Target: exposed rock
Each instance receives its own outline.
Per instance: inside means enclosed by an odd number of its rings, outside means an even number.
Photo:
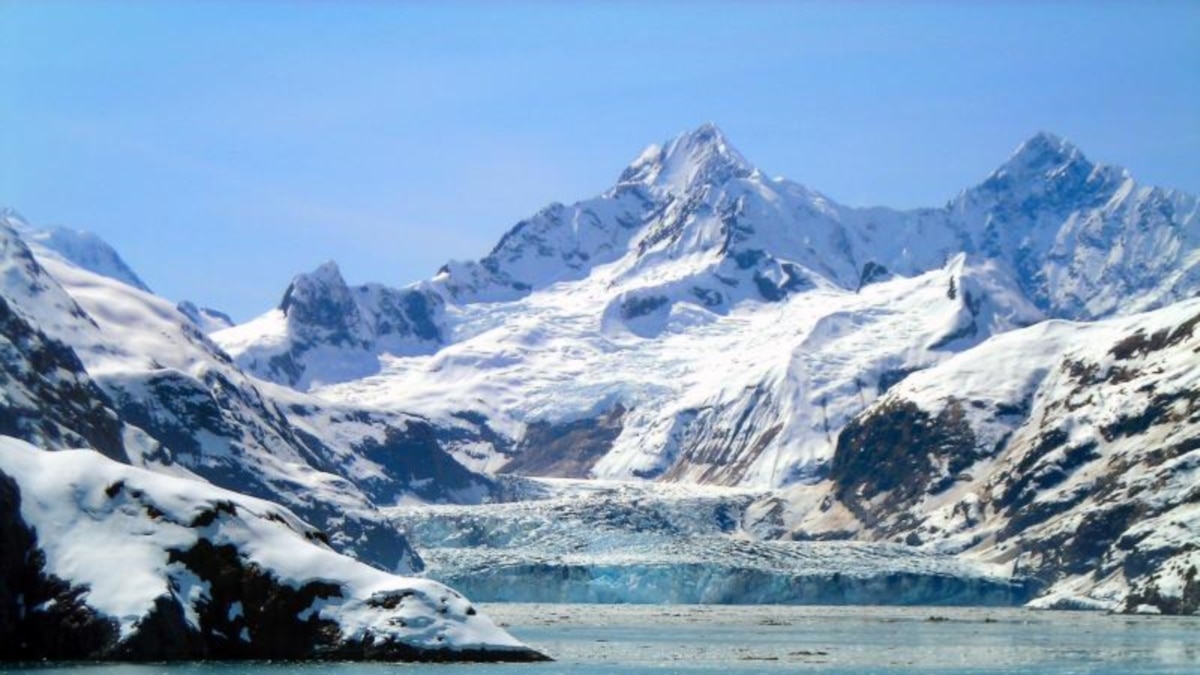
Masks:
[[[624,406],[619,403],[610,410],[597,417],[558,424],[535,422],[528,425],[524,436],[516,448],[513,458],[503,467],[502,472],[536,476],[587,478],[593,465],[610,449],[613,442],[622,430],[622,420],[626,412]]]
[[[122,438],[122,426],[107,396],[93,383],[76,354],[67,346],[48,337],[15,312],[4,297],[0,297],[0,387],[4,394],[0,399],[0,433],[53,447],[90,446],[117,460],[127,461]]]

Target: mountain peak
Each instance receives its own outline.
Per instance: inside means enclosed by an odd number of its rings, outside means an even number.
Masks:
[[[1079,148],[1069,141],[1048,132],[1039,132],[1021,144],[1007,160],[978,186],[965,192],[972,198],[1005,211],[1032,213],[1038,212],[1064,214],[1074,209],[1093,207],[1108,200],[1122,185],[1132,180],[1128,172],[1120,167],[1096,164],[1087,159]]]
[[[696,185],[708,183],[721,183],[732,178],[749,176],[755,169],[729,142],[723,132],[713,123],[707,122],[664,143],[649,146],[629,165],[619,178],[620,183],[639,183],[668,192],[681,193]]]
[[[330,260],[321,264],[312,272],[308,276],[316,281],[328,282],[337,285],[346,285],[336,261]]]
[[[1058,172],[1068,168],[1083,169],[1085,174],[1090,172],[1094,166],[1083,154],[1079,148],[1069,141],[1052,133],[1041,131],[1022,143],[996,173],[1011,175],[1045,175]]]
[[[309,273],[297,275],[287,289],[279,307],[285,314],[291,317],[298,307],[305,308],[312,304],[333,307],[318,323],[336,322],[333,315],[340,311],[348,311],[351,305],[350,292],[337,264],[328,260]]]
[[[107,242],[92,232],[59,227],[41,228],[34,226],[11,207],[0,207],[0,222],[14,230],[37,255],[63,261],[102,276],[116,280],[143,291],[150,292],[149,288]]]

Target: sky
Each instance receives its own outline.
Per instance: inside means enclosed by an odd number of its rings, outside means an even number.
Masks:
[[[0,1],[0,201],[36,225],[92,230],[110,242],[158,295],[219,308],[244,321],[276,305],[292,276],[336,259],[348,281],[402,285],[430,276],[445,260],[483,257],[508,228],[552,201],[570,202],[603,192],[643,148],[706,122],[716,123],[743,155],[770,175],[784,175],[850,205],[937,206],[996,169],[1021,141],[1042,129],[1075,141],[1091,159],[1126,166],[1143,182],[1200,193],[1200,2],[738,2],[444,3],[363,1]]]

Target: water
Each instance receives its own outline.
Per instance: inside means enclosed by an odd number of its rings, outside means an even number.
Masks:
[[[21,669],[26,673],[71,673],[75,675],[279,675],[299,671],[313,675],[381,674],[385,673],[455,675],[515,674],[714,673],[722,674],[804,672],[849,673],[1177,673],[1200,672],[1200,617],[1134,617],[1015,609],[961,608],[564,605],[510,604],[483,606],[483,611],[524,641],[558,659],[555,663],[500,665],[284,664],[112,665]]]

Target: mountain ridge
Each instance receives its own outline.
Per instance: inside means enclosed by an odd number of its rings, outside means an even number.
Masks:
[[[783,179],[768,179],[737,151],[716,126],[708,123],[666,142],[649,146],[621,173],[614,187],[598,196],[569,205],[554,203],[505,232],[491,252],[479,261],[450,261],[431,279],[394,290],[417,306],[417,317],[400,312],[378,347],[366,339],[362,348],[367,352],[409,354],[434,352],[455,340],[445,307],[516,300],[555,284],[585,279],[598,268],[618,263],[610,283],[628,289],[632,302],[644,304],[651,291],[643,280],[662,279],[656,285],[667,290],[688,285],[692,303],[717,313],[747,299],[775,301],[826,282],[849,289],[888,274],[914,275],[938,267],[957,252],[1006,262],[1030,298],[1052,317],[1093,318],[1160,305],[1200,289],[1200,222],[1196,197],[1180,192],[1137,186],[1127,170],[1091,162],[1072,143],[1043,131],[1031,137],[978,185],[963,190],[944,207],[898,211],[881,207],[846,207],[800,184]],[[253,333],[235,330],[226,341],[243,366],[263,377],[303,388],[304,338],[289,350],[288,369],[269,365],[273,348],[257,349]],[[1128,224],[1157,216],[1174,233],[1154,238]],[[1173,284],[1152,283],[1176,267]],[[273,345],[288,341],[286,327],[271,337]],[[1125,258],[1113,258],[1113,243],[1119,244]],[[312,275],[301,274],[292,283],[302,283]],[[334,299],[318,300],[329,308]]]
[[[339,348],[321,324],[275,314],[213,335],[249,373],[336,400],[418,412],[449,427],[470,414],[498,434],[488,441],[448,440],[453,455],[469,467],[494,470],[512,461],[533,433],[606,428],[578,451],[588,461],[537,462],[549,472],[571,464],[576,477],[653,478],[763,487],[818,480],[829,470],[838,431],[892,384],[1000,333],[1051,318],[1094,319],[1157,307],[1200,292],[1200,224],[1195,197],[1136,184],[1126,170],[1090,162],[1078,147],[1050,133],[1035,134],[984,180],[941,207],[907,211],[845,207],[796,182],[764,178],[712,124],[644,150],[602,195],[570,205],[553,204],[507,232],[481,261],[448,264],[436,277],[401,289],[339,286],[337,293],[363,306],[378,295],[421,300],[421,319],[434,328],[421,337],[408,327],[382,336],[367,331],[352,348]],[[313,313],[349,317],[331,296],[314,299]],[[735,354],[740,367],[716,365],[706,350]],[[744,331],[776,336],[771,344]]]

